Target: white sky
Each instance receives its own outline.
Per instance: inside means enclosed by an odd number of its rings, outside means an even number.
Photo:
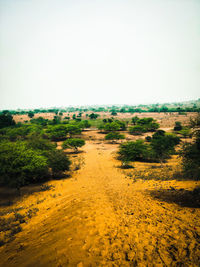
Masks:
[[[0,0],[0,66],[1,70],[0,79],[0,109],[5,109],[93,104],[127,104],[178,101],[200,98],[200,0],[97,0]]]

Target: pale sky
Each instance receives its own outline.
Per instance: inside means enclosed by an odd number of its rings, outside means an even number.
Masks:
[[[0,0],[0,109],[32,108],[43,107],[94,104],[120,104],[153,103],[196,99],[200,97],[200,0],[90,0]]]

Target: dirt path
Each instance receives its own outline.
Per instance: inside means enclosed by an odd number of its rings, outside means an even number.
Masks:
[[[2,247],[0,251],[1,266],[110,266],[198,266],[200,259],[200,214],[199,209],[181,207],[175,204],[170,204],[155,200],[148,194],[148,190],[161,186],[159,182],[145,182],[139,181],[135,183],[125,177],[122,170],[115,167],[118,163],[113,157],[112,153],[117,147],[109,145],[87,142],[84,155],[85,165],[70,179],[63,181],[57,181],[55,191],[59,196],[40,204],[38,214],[24,227],[22,232],[18,234],[14,241]],[[170,186],[170,182],[167,182],[163,186]]]

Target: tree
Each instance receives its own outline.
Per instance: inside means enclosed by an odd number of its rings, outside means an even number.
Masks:
[[[100,116],[99,115],[94,113],[91,113],[89,116],[90,119],[98,119],[96,118]]]
[[[62,150],[57,150],[51,151],[48,153],[48,164],[51,169],[53,177],[58,176],[56,175],[60,175],[65,171],[69,171],[71,163],[71,161],[69,159]]]
[[[145,130],[143,126],[139,125],[137,125],[129,127],[129,133],[133,135],[140,135],[145,132]]]
[[[114,109],[111,113],[112,116],[116,116],[117,114],[117,113]]]
[[[177,121],[175,122],[174,131],[178,131],[182,130],[182,127],[181,122]]]
[[[44,119],[44,118],[40,116],[40,117],[32,119],[31,118],[31,123],[38,124],[44,126],[46,126],[47,125],[49,120],[48,119]]]
[[[89,128],[91,127],[91,123],[87,120],[84,120],[79,123],[79,127],[82,129]]]
[[[83,139],[77,138],[70,138],[72,139],[67,139],[67,140],[63,142],[62,147],[63,149],[72,148],[75,150],[76,153],[78,151],[78,147],[83,147],[81,146],[85,145],[85,141]]]
[[[125,162],[134,161],[141,161],[148,160],[149,158],[150,151],[150,147],[147,143],[146,145],[143,140],[137,140],[135,141],[129,141],[122,144],[121,144],[118,152],[119,156],[119,159]]]
[[[6,127],[12,126],[15,125],[15,121],[13,119],[12,115],[9,113],[4,113],[0,114],[0,129]]]
[[[173,134],[166,134],[164,131],[160,130],[159,131],[155,133],[152,137],[151,144],[152,149],[154,153],[154,156],[155,160],[161,161],[161,162],[165,160],[167,158],[173,153],[174,153],[174,149],[175,145],[179,144],[180,140],[180,138]]]
[[[135,126],[136,124],[139,119],[137,116],[135,116],[132,118],[132,122]]]
[[[30,111],[28,113],[28,117],[31,118],[35,117],[34,116],[34,112]]]
[[[19,190],[22,185],[30,183],[35,181],[39,181],[47,175],[48,171],[48,167],[47,158],[43,156],[38,152],[28,147],[26,143],[21,141],[16,143],[10,142],[5,142],[1,143],[0,150],[0,183],[4,185],[17,188]]]
[[[179,143],[180,139],[176,136],[172,134],[165,134],[165,132],[161,130],[160,130],[154,134],[151,139],[149,144],[145,144],[143,140],[139,140],[126,142],[120,145],[120,148],[118,152],[119,156],[119,160],[120,159],[125,162],[134,161],[146,161],[157,162],[161,161],[161,162],[174,152],[174,147]]]
[[[124,135],[117,132],[111,132],[109,133],[105,136],[106,141],[107,140],[116,140],[125,139],[125,136]]]
[[[180,152],[180,156],[182,159],[183,172],[186,177],[191,178],[198,180],[200,179],[200,112],[196,118],[191,120],[190,125],[190,126],[193,130],[192,135],[194,137],[194,141],[191,143],[184,143]]]
[[[114,121],[115,122],[107,123],[104,125],[104,129],[106,132],[117,131],[121,128],[120,127],[119,123],[118,123]]]
[[[80,134],[81,133],[81,129],[78,124],[60,124],[56,125],[48,126],[47,130],[46,131],[48,137],[53,141],[60,141],[64,140],[68,137],[70,137],[76,134]]]

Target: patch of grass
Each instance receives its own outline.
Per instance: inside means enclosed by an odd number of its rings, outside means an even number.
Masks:
[[[29,209],[27,213],[27,217],[30,218],[31,218],[36,215],[36,213],[40,210],[37,208],[31,208],[33,209]]]
[[[46,184],[45,184],[40,187],[40,191],[47,191],[52,189],[56,187],[55,186]]]
[[[155,166],[151,166],[151,167],[145,170],[135,170],[134,173],[134,178],[138,179],[147,180],[160,180],[164,181],[169,180],[180,180],[181,176],[180,171],[179,171],[176,169],[174,169],[170,166],[159,166],[161,167]]]
[[[46,198],[42,199],[39,200],[39,198],[36,202],[36,204],[39,204],[45,201]]]
[[[83,157],[80,157],[76,159],[73,163],[73,170],[76,171],[80,169],[81,169],[82,165],[83,167],[85,163]]]

